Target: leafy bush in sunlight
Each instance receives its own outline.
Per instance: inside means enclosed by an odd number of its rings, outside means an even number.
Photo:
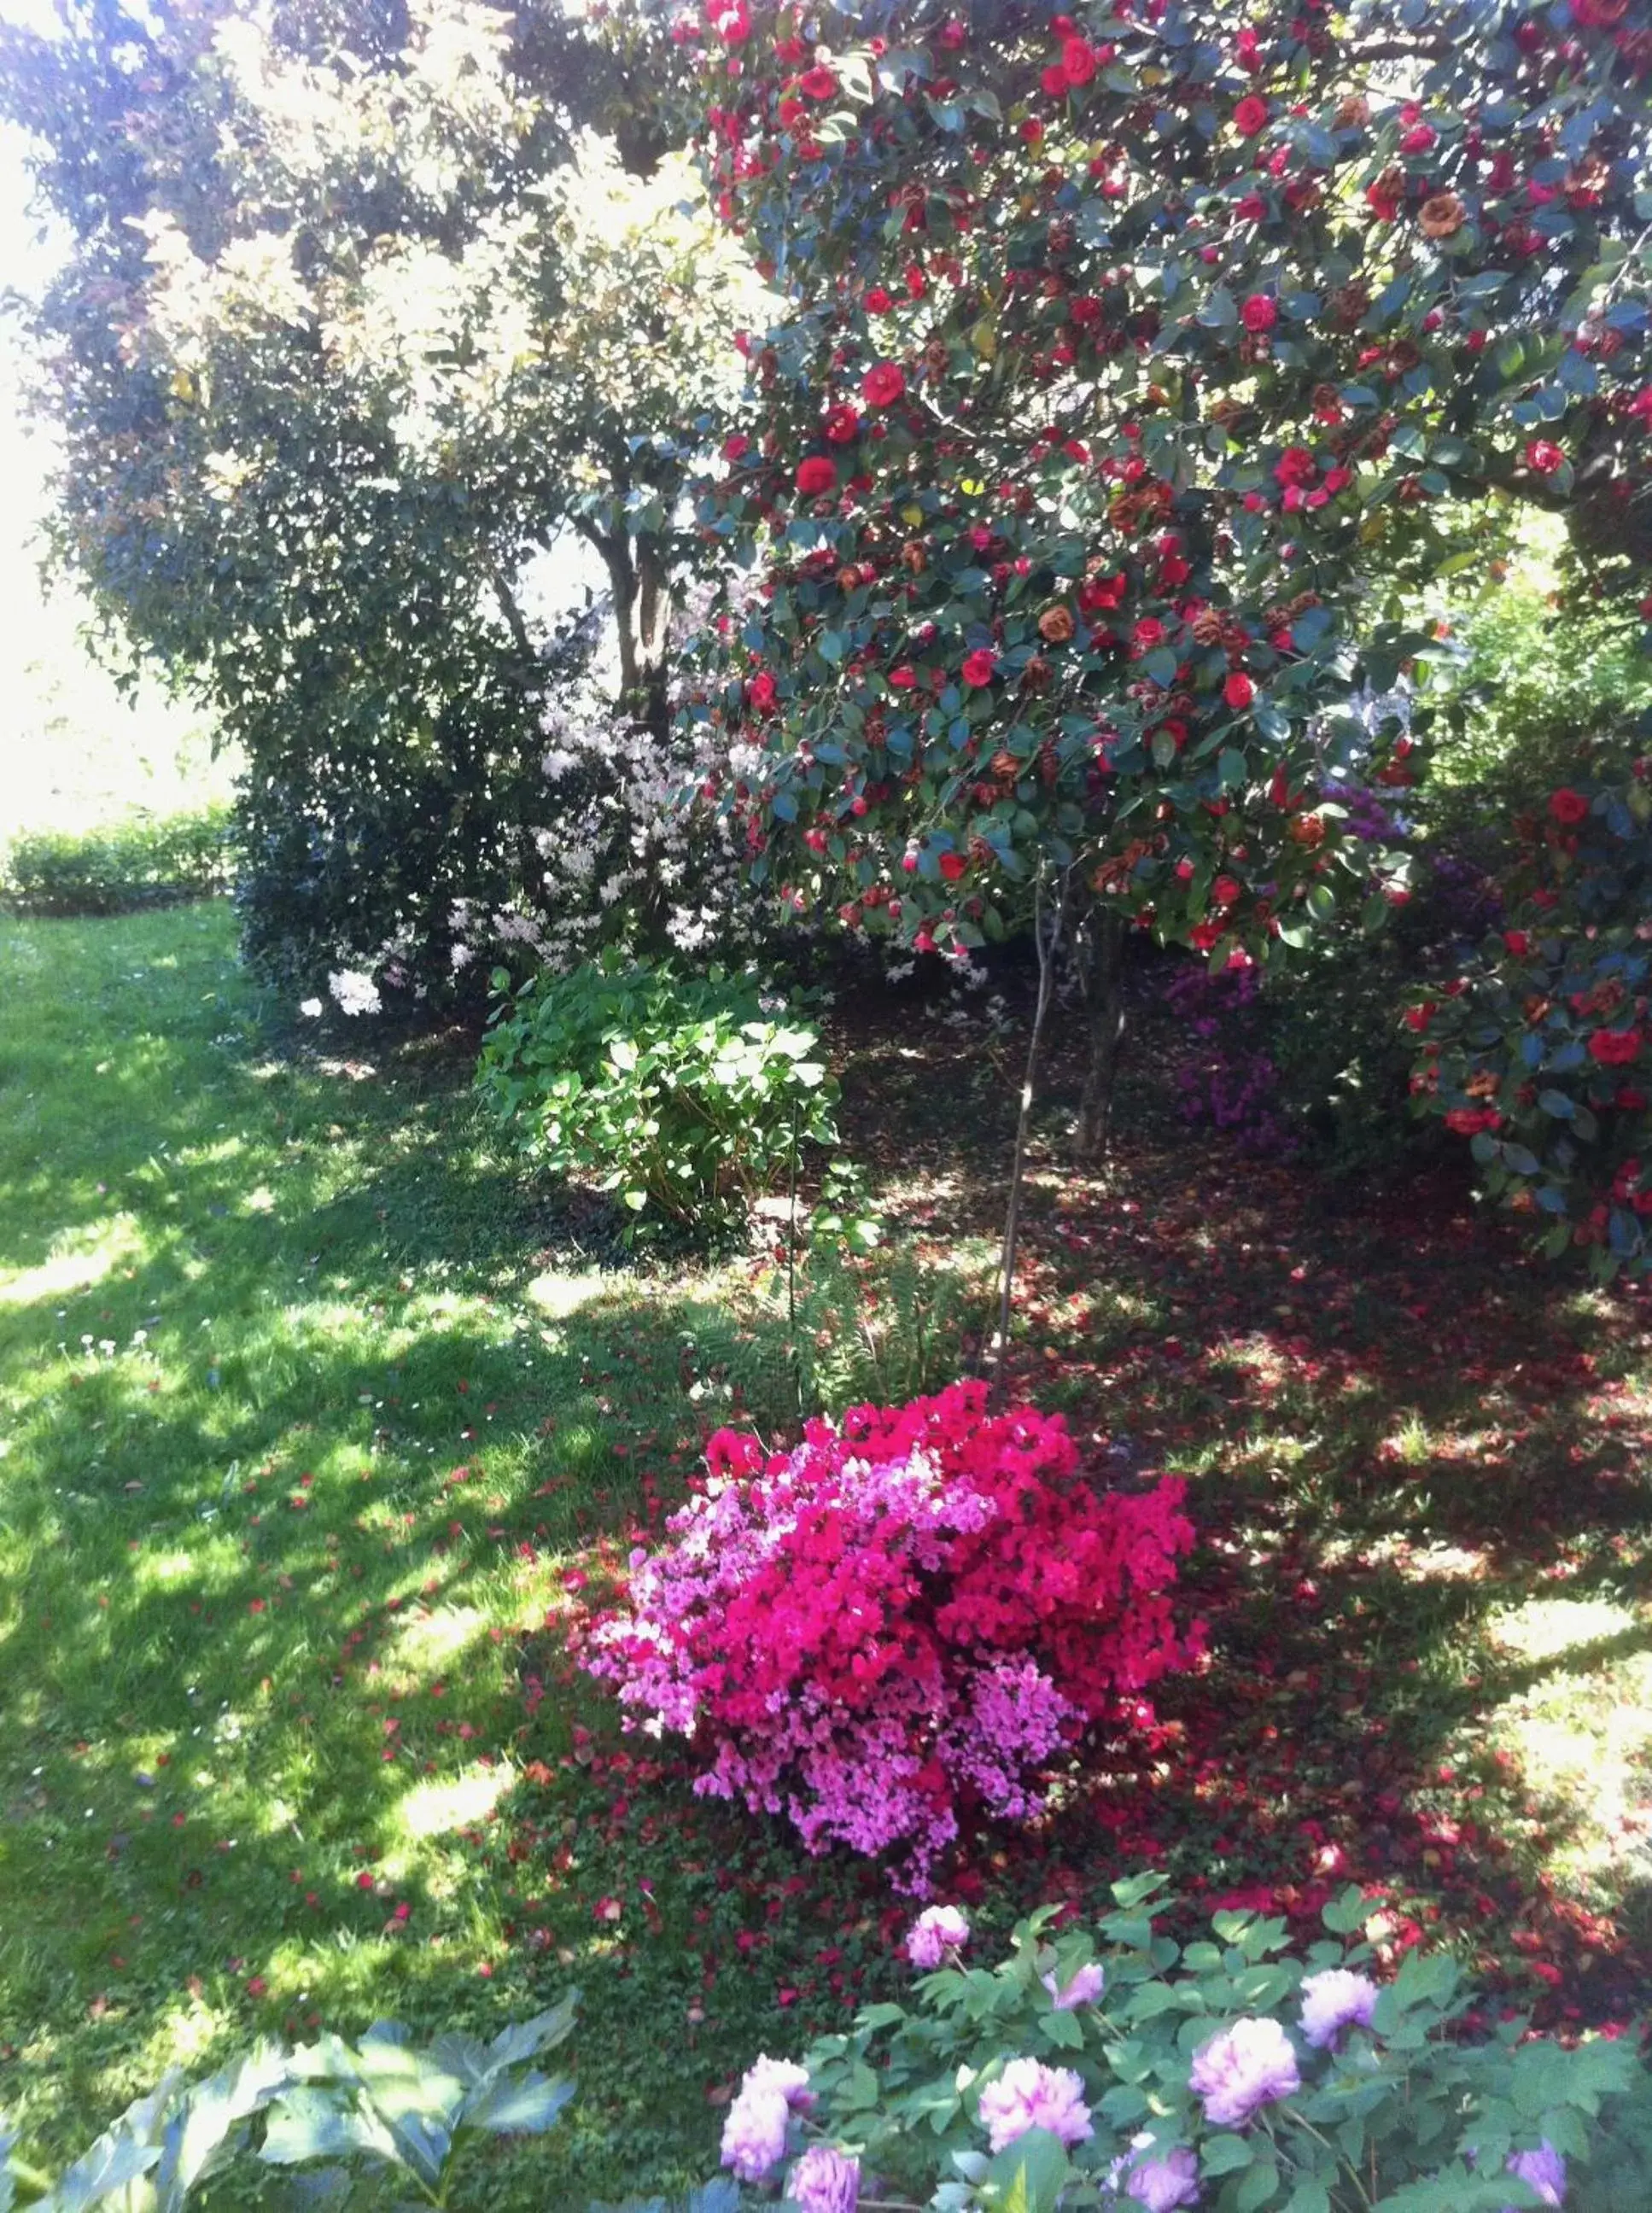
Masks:
[[[1449,1958],[1411,1954],[1386,1985],[1372,1978],[1370,1947],[1356,1941],[1369,1905],[1356,1887],[1324,1909],[1331,1936],[1301,1959],[1284,1955],[1285,1923],[1233,1911],[1214,1916],[1215,1938],[1180,1945],[1155,1931],[1149,1903],[1164,1878],[1150,1874],[1113,1885],[1116,1910],[1091,1934],[1051,1905],[1017,1926],[1009,1958],[992,1970],[965,1966],[969,1924],[955,1908],[930,1908],[907,1936],[907,1956],[925,1973],[911,2007],[886,2003],[863,2010],[850,2033],[821,2038],[801,2064],[761,2057],[747,2072],[724,2124],[722,2159],[759,2204],[784,2167],[787,2202],[807,2213],[854,2213],[858,2203],[1048,2213],[1059,2205],[1241,2213],[1501,2213],[1564,2204],[1575,2213],[1628,2213],[1646,2204],[1652,2157],[1644,2127],[1648,2077],[1629,2040],[1588,2039],[1566,2048],[1506,2021],[1488,2041],[1465,2034],[1471,2002]]]
[[[750,978],[683,976],[661,963],[588,965],[565,976],[538,973],[497,1009],[481,1056],[478,1082],[495,1115],[536,1158],[555,1172],[588,1175],[634,1213],[663,1215],[682,1227],[717,1227],[738,1217],[789,1163],[796,1143],[835,1144],[835,1086],[818,1057],[819,1034],[810,1024],[774,1020]],[[496,989],[509,983],[499,970]]]
[[[36,832],[17,837],[0,863],[0,902],[16,913],[54,917],[110,915],[209,896],[229,890],[235,871],[235,847],[230,811],[219,805],[192,813],[129,822],[88,832]]]
[[[120,2213],[177,2213],[189,2194],[247,2151],[268,2165],[289,2167],[328,2163],[312,2180],[332,2204],[342,2204],[357,2181],[386,2177],[401,2194],[442,2204],[455,2154],[470,2139],[544,2133],[575,2094],[570,2080],[547,2078],[527,2064],[565,2040],[573,2026],[578,1993],[571,1991],[545,2014],[505,2029],[489,2044],[452,2032],[421,2050],[398,2023],[378,2022],[352,2047],[331,2033],[290,2052],[264,2041],[209,2078],[188,2084],[175,2070],[119,2118],[53,2185],[15,2159],[11,2141],[0,2128],[0,2213],[9,2213],[14,2202],[38,2203],[41,2213],[83,2213],[112,2201]]]

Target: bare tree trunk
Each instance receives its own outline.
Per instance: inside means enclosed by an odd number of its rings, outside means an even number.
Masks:
[[[1049,1009],[1052,1000],[1057,953],[1066,913],[1067,882],[1064,877],[1047,929],[1042,878],[1035,885],[1034,936],[1039,966],[1039,988],[1016,1125],[1000,1266],[1000,1290],[997,1329],[989,1348],[993,1395],[1001,1384],[1009,1333],[1020,1224],[1020,1204],[1027,1142]]]
[[[1117,1077],[1123,1053],[1126,1021],[1123,985],[1126,922],[1123,915],[1111,909],[1093,908],[1086,922],[1080,977],[1089,1039],[1089,1060],[1082,1098],[1077,1142],[1079,1155],[1087,1163],[1098,1163],[1106,1159],[1110,1145]]]

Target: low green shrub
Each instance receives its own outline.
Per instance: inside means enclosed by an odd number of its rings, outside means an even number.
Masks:
[[[235,874],[235,849],[231,810],[216,805],[198,812],[157,818],[141,817],[94,832],[28,832],[15,838],[0,865],[0,900],[14,913],[42,917],[104,916],[206,897],[229,889]]]
[[[665,964],[586,965],[566,975],[538,974],[497,1007],[479,1064],[479,1084],[493,1113],[525,1149],[555,1172],[587,1176],[637,1215],[667,1218],[684,1228],[720,1228],[738,1218],[792,1161],[797,1143],[834,1145],[837,1088],[818,1056],[819,1034],[809,1023],[774,1020],[752,978],[683,975]],[[495,971],[494,989],[503,994],[510,978]]]
[[[1164,1878],[1150,1875],[1113,1885],[1118,1908],[1091,1935],[1049,1905],[1016,1928],[1011,1957],[992,1970],[965,1964],[969,1924],[954,1907],[928,1908],[907,1937],[908,1957],[925,1973],[909,2007],[885,2003],[863,2011],[851,2032],[820,2039],[800,2064],[761,2057],[747,2074],[724,2124],[723,2160],[759,2204],[784,2168],[787,2200],[802,2213],[854,2213],[857,2205],[1052,2213],[1058,2205],[1251,2213],[1491,2213],[1565,2204],[1569,2213],[1643,2213],[1652,2180],[1648,2076],[1629,2039],[1585,2038],[1563,2046],[1509,2019],[1488,2033],[1445,1955],[1409,1953],[1391,1979],[1378,1981],[1369,1946],[1356,1939],[1370,1907],[1356,1887],[1325,1908],[1331,1940],[1285,1957],[1285,1923],[1233,1911],[1214,1916],[1214,1939],[1180,1945],[1155,1930],[1149,1902]]]
[[[415,2048],[399,2023],[378,2022],[353,2047],[331,2033],[290,2052],[264,2040],[210,2077],[191,2083],[176,2070],[126,2110],[54,2184],[18,2160],[3,2125],[0,2125],[0,2213],[21,2203],[46,2213],[83,2213],[107,2203],[119,2213],[178,2213],[190,2194],[248,2151],[267,2165],[287,2168],[325,2166],[309,2178],[314,2199],[342,2207],[357,2182],[387,2177],[404,2202],[417,2198],[443,2206],[455,2155],[468,2140],[542,2133],[552,2126],[575,2092],[570,2080],[547,2078],[527,2064],[565,2040],[573,2026],[578,1993],[570,1992],[546,2013],[507,2028],[486,2045],[464,2033],[448,2033],[425,2049]]]

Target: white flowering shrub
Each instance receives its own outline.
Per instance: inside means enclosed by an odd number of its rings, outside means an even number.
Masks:
[[[852,2213],[868,2206],[1051,2213],[1058,2206],[1218,2213],[1496,2213],[1564,2205],[1573,2213],[1629,2213],[1652,2202],[1652,2084],[1630,2040],[1586,2037],[1566,2047],[1506,2021],[1489,2038],[1469,2033],[1470,1998],[1448,1957],[1411,1953],[1390,1981],[1375,1980],[1370,1948],[1357,1940],[1368,1905],[1355,1887],[1325,1909],[1328,1936],[1300,1959],[1287,1954],[1285,1923],[1239,1911],[1216,1914],[1212,1938],[1181,1946],[1155,1929],[1150,1903],[1164,1878],[1149,1874],[1113,1886],[1116,1910],[1089,1931],[1045,1906],[1015,1929],[1010,1956],[994,1969],[969,1963],[969,1923],[956,1907],[928,1907],[906,1939],[917,1980],[912,2003],[867,2008],[850,2032],[821,2039],[800,2064],[761,2056],[748,2071],[724,2121],[722,2163],[754,2204],[780,2191],[798,2213]]]

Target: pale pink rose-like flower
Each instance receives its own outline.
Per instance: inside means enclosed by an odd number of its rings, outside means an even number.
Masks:
[[[799,2064],[759,2054],[744,2076],[725,2120],[721,2147],[722,2164],[733,2169],[741,2180],[755,2183],[765,2180],[785,2155],[789,2119],[793,2112],[807,2110],[814,2101],[806,2070]]]
[[[1179,2213],[1179,2209],[1193,2207],[1198,2200],[1198,2162],[1192,2149],[1178,2146],[1160,2158],[1144,2160],[1131,2169],[1125,2186],[1125,2196],[1147,2209],[1147,2213]]]
[[[858,2199],[860,2171],[858,2160],[823,2144],[811,2147],[795,2162],[787,2181],[786,2201],[799,2209],[799,2213],[856,2213]]]
[[[1559,2209],[1564,2202],[1567,2177],[1566,2160],[1545,2139],[1535,2149],[1511,2155],[1506,2163],[1507,2171],[1524,2182],[1535,2192],[1544,2206]],[[1508,2208],[1506,2213],[1515,2213],[1515,2209]]]
[[[1369,2027],[1379,1993],[1377,1985],[1367,1976],[1348,1969],[1330,1969],[1306,1978],[1301,1986],[1301,2024],[1306,2042],[1316,2050],[1334,2046],[1344,2030],[1355,2025]]]
[[[961,1948],[969,1939],[969,1922],[960,1909],[951,1906],[932,1906],[923,1911],[905,1938],[905,1948],[909,1960],[917,1968],[930,1970],[939,1967],[948,1949]]]
[[[1105,1972],[1100,1963],[1089,1962],[1079,1966],[1064,1985],[1058,1984],[1053,1972],[1045,1974],[1041,1978],[1051,1997],[1056,2010],[1066,2011],[1094,2004],[1100,1999],[1105,1986]]]
[[[981,2090],[978,2108],[980,2122],[987,2129],[991,2149],[997,2154],[1031,2129],[1044,2128],[1069,2148],[1092,2137],[1093,2129],[1081,2077],[1071,2069],[1052,2068],[1029,2057],[1010,2060],[1001,2076]]]
[[[1243,2128],[1262,2106],[1293,2095],[1301,2085],[1295,2054],[1280,2023],[1270,2018],[1245,2018],[1207,2041],[1194,2053],[1189,2074],[1190,2087],[1203,2102],[1206,2119],[1212,2126],[1225,2128]]]
[[[721,2164],[732,2169],[741,2180],[754,2184],[765,2181],[784,2156],[790,2107],[777,2090],[743,2092],[733,2100],[725,2120],[721,2143]]]

